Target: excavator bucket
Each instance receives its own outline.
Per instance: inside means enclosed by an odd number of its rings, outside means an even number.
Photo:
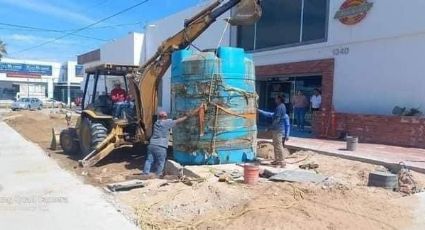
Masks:
[[[241,1],[235,8],[233,12],[233,16],[227,21],[232,25],[249,25],[253,24],[258,21],[262,14],[262,9],[260,5],[258,0],[241,0]]]

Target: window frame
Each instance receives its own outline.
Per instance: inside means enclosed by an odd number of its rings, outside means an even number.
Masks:
[[[254,49],[250,50],[245,50],[245,52],[250,53],[254,53],[267,51],[281,49],[285,48],[289,48],[308,45],[314,44],[323,43],[328,41],[329,21],[330,17],[330,0],[326,0],[326,8],[325,33],[325,37],[322,39],[318,39],[306,41],[301,41],[296,43],[279,45],[265,48],[257,49],[255,44],[256,40],[255,37],[256,37],[254,33],[254,43],[253,45]],[[238,30],[239,30],[238,26],[234,26],[234,32],[231,32],[231,35],[233,34],[235,38],[233,40],[231,36],[230,37],[231,43],[238,47]],[[303,31],[302,31],[304,24],[303,26],[304,20],[303,16],[304,14],[304,5],[305,7],[304,1],[306,0],[301,0],[302,2],[302,10],[300,14],[301,19],[300,34],[300,40],[302,40]],[[256,22],[255,25],[256,27]],[[239,47],[242,48],[244,47]]]

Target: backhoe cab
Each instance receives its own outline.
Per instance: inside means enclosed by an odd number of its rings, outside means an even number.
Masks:
[[[134,91],[128,83],[127,75],[134,73],[138,68],[138,66],[133,66],[106,64],[93,67],[86,70],[86,76],[84,84],[84,91],[81,106],[81,114],[78,120],[75,128],[69,128],[61,132],[60,139],[61,146],[65,153],[70,154],[74,154],[81,153],[84,158],[81,162],[85,166],[94,164],[103,158],[114,149],[120,146],[130,146],[136,142],[140,142],[140,138],[138,138],[138,127],[134,102]],[[124,97],[119,100],[115,99],[112,93],[117,89],[124,93]],[[96,158],[94,158],[96,147],[102,146],[103,150],[96,154]]]

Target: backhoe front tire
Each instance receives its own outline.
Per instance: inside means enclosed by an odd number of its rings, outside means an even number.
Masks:
[[[74,155],[79,153],[80,151],[80,147],[77,139],[78,139],[76,130],[74,129],[76,128],[69,128],[62,131],[61,130],[60,137],[60,144],[64,153],[68,154],[69,155]]]
[[[80,130],[79,140],[81,152],[83,156],[87,155],[95,149],[97,145],[103,141],[107,136],[108,135],[108,131],[107,129],[102,123],[90,120],[89,118],[84,118],[81,123]]]

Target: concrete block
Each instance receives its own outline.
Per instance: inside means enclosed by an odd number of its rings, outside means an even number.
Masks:
[[[281,173],[288,170],[295,170],[299,168],[295,166],[297,165],[293,165],[287,164],[285,168],[279,168],[271,166],[262,165],[258,166],[260,167],[260,175],[263,177],[268,178],[280,173]]]
[[[167,175],[174,175],[179,176],[181,175],[183,170],[183,166],[176,162],[172,160],[167,160],[166,165],[165,163],[164,174]]]
[[[179,163],[172,160],[167,160],[167,161],[164,168],[164,174],[167,175],[181,176],[183,175],[189,177],[197,178],[201,178],[202,177],[196,170],[192,170],[195,169],[192,167],[203,167],[201,166],[187,166],[185,167],[180,164]]]

